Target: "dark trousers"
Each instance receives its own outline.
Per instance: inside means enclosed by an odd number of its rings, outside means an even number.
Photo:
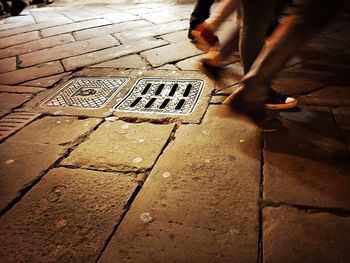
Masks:
[[[190,18],[190,29],[192,29],[198,25],[199,24],[205,21],[210,15],[210,9],[215,0],[197,0],[193,11]]]

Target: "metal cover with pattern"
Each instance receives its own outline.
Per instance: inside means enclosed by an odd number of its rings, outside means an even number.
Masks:
[[[127,94],[118,104],[114,106],[114,111],[130,112],[164,114],[177,115],[186,115],[192,113],[197,103],[205,84],[204,80],[198,79],[179,79],[157,78],[149,78],[140,78],[134,85]]]
[[[88,77],[84,78],[76,78],[72,79],[66,83],[54,94],[47,99],[42,103],[43,106],[54,107],[68,107],[90,109],[98,109],[102,107],[108,103],[121,89],[127,82],[130,78],[125,77],[101,78],[95,77]]]

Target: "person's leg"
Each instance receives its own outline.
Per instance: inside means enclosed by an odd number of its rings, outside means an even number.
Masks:
[[[215,0],[197,0],[193,11],[190,18],[190,30],[206,20],[210,15],[210,9]]]
[[[210,16],[205,22],[205,24],[206,22],[214,33],[221,25],[226,19],[227,17],[233,13],[240,4],[240,0],[224,0],[220,2],[220,3],[215,9],[213,13]]]
[[[240,49],[244,72],[244,74],[248,72],[251,66],[258,55],[265,43],[266,35],[267,30],[273,20],[274,15],[274,11],[276,0],[267,0],[263,1],[259,0],[241,0],[242,6],[242,18],[240,38]]]
[[[308,0],[302,7],[299,13],[288,17],[283,24],[279,26],[268,41],[265,47],[259,55],[244,78],[242,86],[225,100],[224,103],[230,105],[234,110],[244,112],[249,116],[254,115],[257,109],[264,111],[263,106],[269,92],[271,82],[284,65],[293,54],[307,39],[318,31],[324,26],[340,11],[342,6],[346,5],[346,0],[331,1],[327,0]]]
[[[11,13],[12,16],[16,16],[20,14],[25,8],[27,5],[27,3],[23,0],[12,0]]]

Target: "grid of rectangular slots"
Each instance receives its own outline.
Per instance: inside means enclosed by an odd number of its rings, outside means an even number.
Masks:
[[[179,115],[190,114],[194,109],[196,105],[204,87],[204,81],[199,79],[174,79],[152,78],[140,78],[130,90],[128,94],[114,108],[115,111],[150,113],[162,114]]]

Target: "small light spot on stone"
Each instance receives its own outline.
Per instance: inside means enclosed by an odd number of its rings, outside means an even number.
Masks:
[[[106,121],[113,122],[118,120],[118,117],[117,117],[111,116],[113,117],[109,117],[105,118]]]
[[[139,163],[143,161],[144,160],[140,157],[137,157],[133,159],[134,164],[135,163]]]
[[[239,141],[240,143],[244,143],[246,141],[244,139],[240,139]]]
[[[171,176],[171,173],[169,172],[164,172],[162,176],[165,178],[167,178]]]
[[[172,74],[175,74],[177,72],[174,70],[173,69]]]
[[[63,112],[61,111],[57,111],[53,113],[55,114],[58,115],[56,114],[61,114]]]
[[[129,129],[129,123],[127,123],[125,124],[120,128],[125,129]]]
[[[138,74],[138,75],[142,75],[143,73],[143,71],[139,71]]]
[[[210,163],[210,159],[206,159],[205,162],[206,163]]]
[[[210,133],[211,132],[207,130],[203,130],[202,133],[206,135],[209,135]]]
[[[153,219],[151,215],[149,214],[151,213],[145,212],[147,213],[142,213],[140,216],[140,218],[143,222],[147,223],[152,221]]]
[[[144,139],[139,139],[138,141],[139,143],[143,143],[144,141]]]
[[[70,122],[70,120],[68,119],[66,119],[65,122]]]
[[[11,164],[16,160],[10,159],[8,160],[6,160],[5,163],[7,165]]]
[[[63,219],[57,222],[56,223],[56,228],[60,228],[58,229],[62,228],[67,225],[67,220]]]
[[[60,121],[55,122],[58,124],[59,124],[62,122]]]

